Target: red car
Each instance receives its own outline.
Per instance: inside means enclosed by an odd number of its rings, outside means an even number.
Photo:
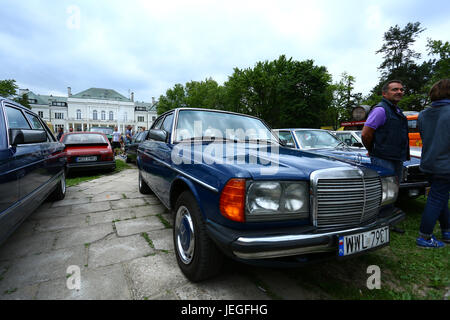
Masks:
[[[104,169],[115,170],[116,165],[112,148],[110,143],[106,135],[102,133],[92,132],[69,132],[71,133],[66,133],[61,137],[60,141],[65,144],[65,151],[67,158],[67,171],[80,170],[89,170]]]

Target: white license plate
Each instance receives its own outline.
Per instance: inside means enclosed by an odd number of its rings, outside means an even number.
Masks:
[[[361,233],[347,235],[339,237],[339,256],[346,256],[388,244],[390,239],[389,234],[389,226],[384,227]]]
[[[83,162],[96,161],[97,159],[97,157],[95,156],[90,156],[86,157],[77,157],[77,162]]]

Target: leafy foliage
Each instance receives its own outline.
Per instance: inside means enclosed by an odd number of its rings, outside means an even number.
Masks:
[[[10,79],[8,80],[0,80],[0,96],[4,97],[5,98],[9,98],[15,95],[18,88],[18,87],[15,82],[15,80]]]

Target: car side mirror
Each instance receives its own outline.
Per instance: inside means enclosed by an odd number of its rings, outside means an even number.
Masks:
[[[153,140],[165,142],[167,140],[168,134],[165,130],[159,129],[151,129],[149,132],[148,138]]]
[[[18,129],[9,129],[9,139],[10,145],[15,146],[19,144],[26,144],[39,143],[46,142],[47,140],[47,134],[45,130]]]
[[[363,147],[363,144],[359,142],[355,142],[351,145],[354,147]]]

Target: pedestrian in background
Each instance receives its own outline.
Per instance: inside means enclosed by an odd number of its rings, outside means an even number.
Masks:
[[[58,131],[57,139],[59,142],[61,138],[64,133],[64,131],[62,127],[60,127]]]
[[[450,188],[450,79],[443,79],[434,84],[431,89],[429,94],[431,102],[431,107],[424,110],[419,114],[418,121],[418,126],[423,144],[421,158],[420,169],[429,175],[431,186],[423,213],[418,237],[415,241],[419,247],[434,248],[438,248],[446,245],[434,237],[433,231],[437,221],[439,221],[442,234],[442,240],[447,243],[450,243],[450,217],[448,204]]]
[[[362,140],[364,145],[368,151],[372,164],[393,170],[398,179],[398,183],[402,182],[403,166],[403,162],[410,159],[409,141],[408,132],[408,122],[402,111],[397,105],[401,100],[404,94],[403,83],[399,80],[391,80],[383,85],[382,90],[382,100],[370,113],[364,125],[362,132]]]
[[[115,127],[112,136],[112,147],[114,151],[114,155],[117,156],[121,149],[121,143],[122,137],[121,132],[118,131],[118,127]]]

